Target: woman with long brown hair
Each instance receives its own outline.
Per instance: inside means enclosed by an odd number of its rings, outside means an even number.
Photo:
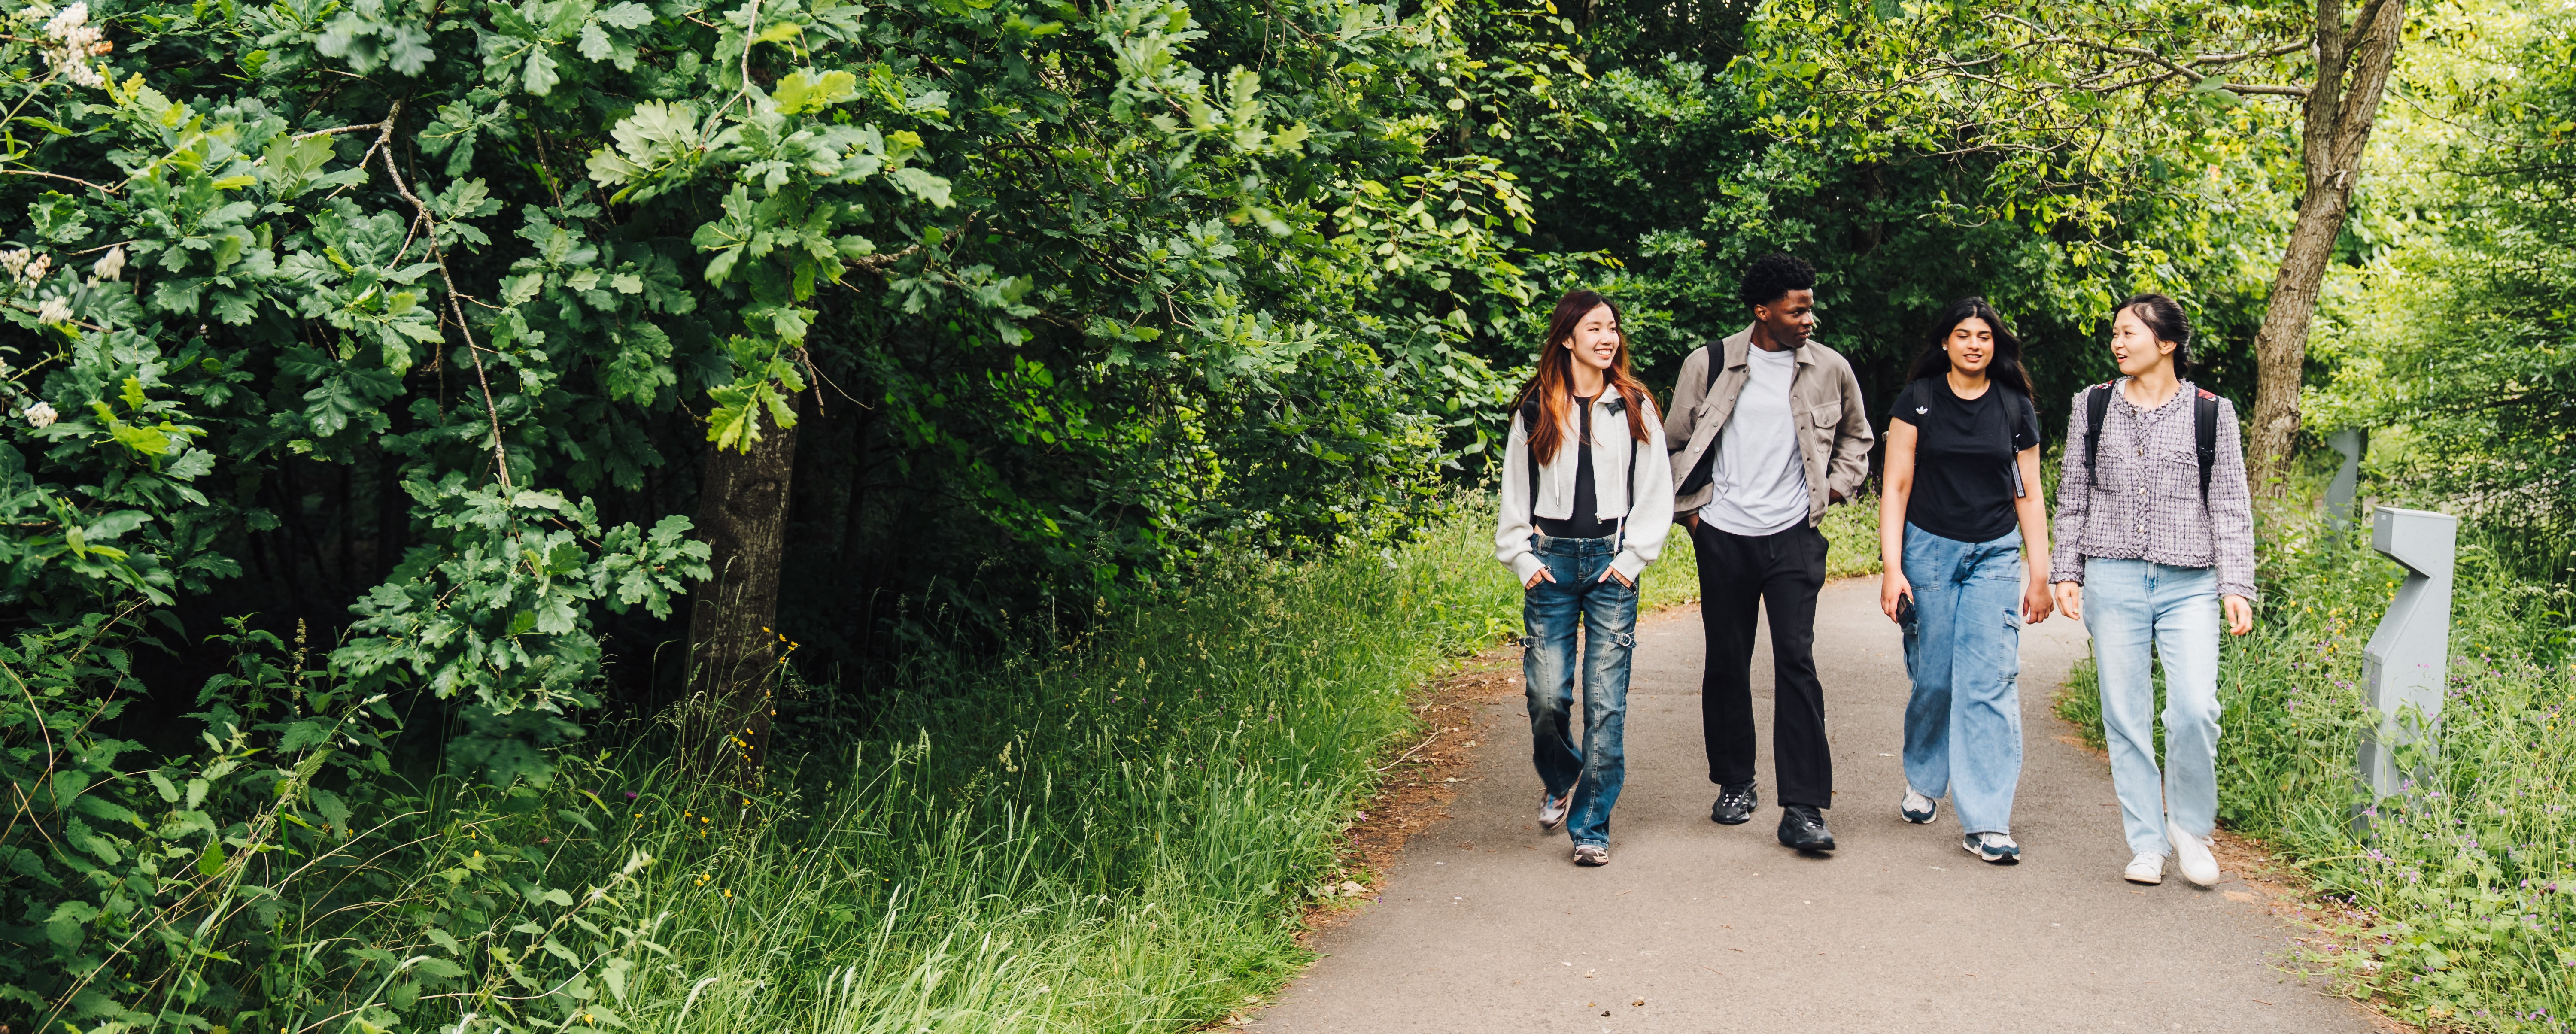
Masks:
[[[1912,692],[1904,720],[1903,766],[1908,786],[1898,811],[1909,823],[1930,824],[1945,793],[1960,820],[1964,850],[1991,864],[2017,864],[2022,854],[2009,826],[2024,755],[2018,676],[2021,629],[2050,616],[2048,517],[2040,485],[2040,429],[2019,341],[1999,312],[1982,297],[1957,300],[1939,319],[1892,410],[1882,482],[1882,610],[1901,626]]]
[[[1624,780],[1623,726],[1641,573],[1659,554],[1671,520],[1673,489],[1661,424],[1652,396],[1633,374],[1617,308],[1598,292],[1576,289],[1557,303],[1533,378],[1518,395],[1505,453],[1495,553],[1525,587],[1524,672],[1536,767],[1544,787],[1539,816],[1544,829],[1567,823],[1577,865],[1596,866],[1608,862],[1608,818]],[[1586,726],[1579,751],[1570,734],[1577,622],[1584,628],[1583,677]]]

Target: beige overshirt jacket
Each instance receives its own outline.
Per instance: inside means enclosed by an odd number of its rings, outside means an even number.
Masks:
[[[1798,349],[1791,390],[1792,419],[1810,493],[1809,526],[1820,522],[1834,493],[1853,499],[1868,475],[1868,458],[1875,438],[1857,380],[1847,360],[1832,349],[1812,340]],[[1718,440],[1749,377],[1750,326],[1717,344],[1699,348],[1686,357],[1664,425],[1674,485],[1689,487],[1675,498],[1675,521],[1682,521],[1713,500],[1712,469]],[[1722,354],[1724,365],[1712,384],[1708,366],[1715,354]]]

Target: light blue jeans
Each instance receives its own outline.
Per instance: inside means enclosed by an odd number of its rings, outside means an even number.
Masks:
[[[2023,572],[2019,531],[1981,543],[1960,542],[1922,530],[1909,522],[1904,529],[1902,568],[1914,594],[1914,622],[1905,629],[1904,646],[1913,691],[1905,714],[1903,767],[1912,789],[1936,800],[1947,791],[1964,833],[2009,833],[2012,807],[2024,756],[2018,684]]]
[[[1624,783],[1624,721],[1638,605],[1637,589],[1603,577],[1614,555],[1616,538],[1576,539],[1533,534],[1533,547],[1554,581],[1543,580],[1525,592],[1524,677],[1532,729],[1535,766],[1550,799],[1573,792],[1566,828],[1574,844],[1608,845],[1608,819]],[[1586,723],[1579,753],[1570,732],[1577,621],[1584,627],[1583,678]]]
[[[2183,833],[2205,839],[2213,832],[2216,812],[2215,749],[2220,732],[2217,690],[2221,610],[2214,569],[2175,567],[2142,560],[2086,558],[2083,615],[2094,644],[2106,737],[2127,840],[2133,853],[2171,854],[2163,823],[2168,816]],[[2154,660],[2161,658],[2167,701],[2162,717],[2166,729],[2165,764],[2160,774],[2153,743]]]

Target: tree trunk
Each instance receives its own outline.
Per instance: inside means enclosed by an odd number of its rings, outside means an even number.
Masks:
[[[690,678],[685,748],[699,769],[743,790],[755,785],[766,762],[781,638],[774,630],[797,432],[792,428],[774,428],[746,451],[737,452],[710,445],[696,524],[710,541],[712,577],[692,592]]]
[[[2256,343],[2258,381],[2247,461],[2256,496],[2276,499],[2284,490],[2297,431],[2307,337],[2325,275],[2346,218],[2360,163],[2397,49],[2405,14],[2405,0],[2368,0],[2347,30],[2341,0],[2319,0],[2316,33],[2318,76],[2306,100],[2303,146],[2304,188],[2297,219],[2276,276]]]

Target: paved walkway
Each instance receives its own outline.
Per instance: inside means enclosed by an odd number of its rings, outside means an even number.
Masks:
[[[2026,763],[2013,825],[2028,860],[2015,867],[1991,867],[1966,854],[1949,808],[1928,828],[1898,818],[1900,719],[1908,691],[1897,632],[1876,610],[1875,578],[1831,584],[1819,606],[1818,659],[1827,695],[1841,805],[1827,815],[1842,849],[1829,858],[1800,857],[1776,844],[1766,659],[1756,667],[1764,804],[1751,823],[1729,828],[1711,823],[1697,695],[1704,652],[1695,609],[1645,621],[1630,700],[1628,782],[1613,819],[1613,864],[1596,870],[1572,867],[1566,837],[1536,830],[1526,719],[1518,698],[1478,704],[1479,758],[1447,821],[1418,836],[1382,879],[1383,899],[1320,938],[1324,957],[1256,1021],[1260,1030],[1301,1034],[1427,1032],[2173,1031],[2363,1032],[2374,1026],[2356,1006],[2303,986],[2276,967],[2293,932],[2222,885],[2204,892],[2169,874],[2165,885],[2139,889],[2119,879],[2126,858],[2106,764],[2075,744],[2046,702],[2088,643],[2079,624],[2056,617],[2024,635]]]

